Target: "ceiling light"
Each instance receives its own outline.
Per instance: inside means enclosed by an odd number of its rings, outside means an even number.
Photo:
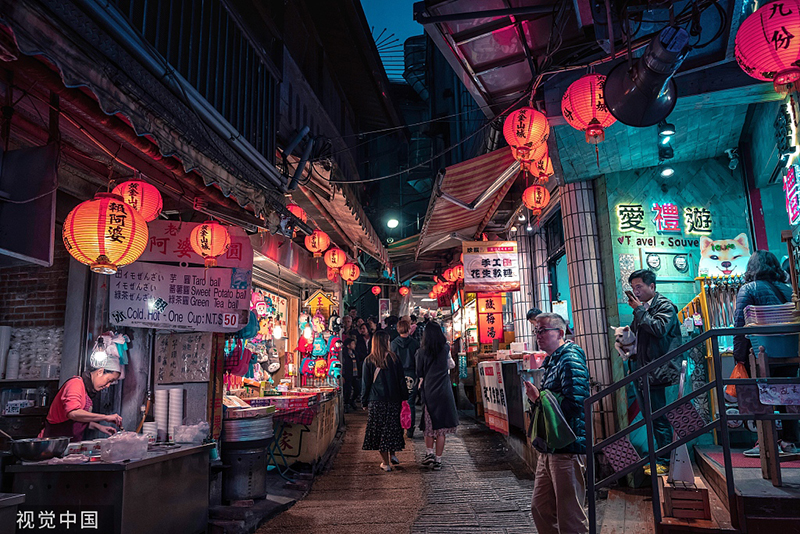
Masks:
[[[526,219],[525,215],[522,213],[520,213],[518,217],[518,220],[521,221],[525,221]]]
[[[675,134],[675,127],[672,123],[667,123],[664,119],[658,123],[658,131],[660,136],[670,136]]]
[[[528,232],[532,232],[533,230],[533,228],[530,223],[529,223],[526,228],[527,233]]]
[[[516,233],[517,229],[517,227],[516,226],[512,226],[510,229],[510,230],[512,233]]]
[[[399,221],[396,219],[392,218],[387,221],[387,224],[388,228],[392,229],[396,228],[399,224]]]
[[[670,142],[671,136],[663,136],[661,140],[661,145],[666,145]]]
[[[668,146],[660,145],[658,148],[659,160],[662,161],[674,158],[674,151],[672,147]]]
[[[668,167],[664,167],[661,171],[661,176],[664,177],[669,177],[673,175],[675,171],[672,167],[666,166]]]

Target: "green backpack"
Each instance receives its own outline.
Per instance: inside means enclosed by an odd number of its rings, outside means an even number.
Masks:
[[[529,435],[532,445],[537,451],[545,453],[564,448],[576,441],[576,436],[564,417],[561,407],[562,395],[546,390],[541,390],[539,402],[535,405],[529,431]]]

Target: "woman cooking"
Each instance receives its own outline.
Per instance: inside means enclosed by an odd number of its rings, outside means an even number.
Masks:
[[[119,379],[121,370],[118,356],[108,355],[101,366],[91,371],[86,371],[80,376],[73,377],[66,381],[54,398],[45,421],[45,425],[38,437],[70,437],[72,442],[82,441],[87,427],[109,435],[116,433],[116,428],[100,424],[100,422],[106,422],[113,423],[117,428],[122,426],[122,417],[117,414],[97,414],[92,412],[92,397],[98,392],[110,386]]]

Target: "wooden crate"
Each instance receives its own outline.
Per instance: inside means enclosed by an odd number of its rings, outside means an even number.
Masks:
[[[668,483],[667,476],[659,476],[659,485],[663,514],[671,517],[689,519],[711,519],[711,514],[708,490],[700,478],[695,476],[694,483],[688,483],[677,481],[673,484]]]

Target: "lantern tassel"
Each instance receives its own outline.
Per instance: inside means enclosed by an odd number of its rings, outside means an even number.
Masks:
[[[598,145],[595,144],[596,160],[598,171],[600,170],[599,159],[599,150]]]

